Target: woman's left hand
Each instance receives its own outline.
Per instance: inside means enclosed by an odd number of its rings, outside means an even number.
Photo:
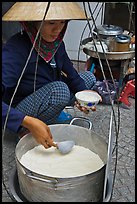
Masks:
[[[75,101],[75,106],[81,111],[87,114],[89,113],[89,110],[96,111],[96,107],[94,106],[93,105],[90,109],[82,106],[77,102],[79,101]]]

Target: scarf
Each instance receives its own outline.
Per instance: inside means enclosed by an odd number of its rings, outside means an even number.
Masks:
[[[39,46],[40,34],[38,37],[35,43],[35,47],[34,45],[36,51],[40,53],[39,54],[47,63],[52,59],[59,47],[62,41],[67,27],[67,22],[66,24],[63,28],[56,40],[53,42],[46,42],[42,37],[41,39],[40,48]],[[23,22],[20,22],[24,29],[27,33],[33,45],[37,32],[37,30],[32,21],[31,22],[25,21],[21,21]]]

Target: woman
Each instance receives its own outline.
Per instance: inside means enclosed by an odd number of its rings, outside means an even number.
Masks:
[[[9,114],[9,118],[7,123],[7,127],[16,132],[20,132],[22,127],[27,128],[32,134],[36,140],[46,148],[57,145],[54,142],[48,125],[56,122],[62,110],[68,105],[74,105],[75,99],[74,94],[79,91],[89,89],[95,84],[96,80],[93,74],[89,72],[85,72],[79,75],[70,60],[66,52],[63,38],[68,24],[68,20],[64,19],[55,20],[51,18],[51,20],[43,21],[20,21],[24,29],[23,33],[18,33],[12,37],[6,44],[3,49],[2,68],[3,104],[3,125],[5,120],[5,119],[10,102],[19,80],[20,78],[20,82],[13,100],[11,110]],[[81,107],[77,104],[77,107],[82,111],[86,111],[86,109]],[[29,55],[32,50],[31,56]],[[32,49],[33,45],[35,49]],[[22,70],[24,71],[22,75]]]

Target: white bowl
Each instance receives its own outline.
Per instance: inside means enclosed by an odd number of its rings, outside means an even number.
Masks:
[[[100,95],[95,91],[89,90],[85,90],[83,91],[77,92],[75,95],[76,98],[80,105],[90,109],[92,106],[96,106],[99,102],[100,101],[102,101],[102,99]]]

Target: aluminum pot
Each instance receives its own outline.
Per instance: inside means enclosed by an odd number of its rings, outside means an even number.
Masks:
[[[103,197],[104,181],[107,157],[107,144],[103,138],[90,129],[89,129],[75,125],[65,124],[56,124],[54,125],[50,125],[51,132],[53,136],[55,141],[71,140],[75,141],[76,145],[80,145],[86,148],[88,148],[92,151],[98,154],[103,161],[105,165],[100,169],[95,172],[81,176],[69,178],[58,178],[46,176],[31,171],[21,164],[20,162],[21,156],[37,145],[38,145],[32,135],[28,134],[21,139],[16,146],[15,152],[19,185],[21,192],[25,197],[28,201],[33,202],[98,202],[102,201]]]
[[[104,24],[102,25],[98,25],[94,30],[93,32],[96,36],[98,32],[98,36],[99,35],[101,40],[105,42],[105,43],[108,47],[108,49],[111,53],[113,50],[113,43],[115,36],[119,35],[123,33],[123,31],[122,27],[121,27],[114,25],[110,25]]]
[[[123,33],[123,29],[121,27],[113,25],[109,25],[105,24],[103,25],[98,25],[94,30],[94,32],[98,32],[98,33],[102,39],[104,39],[110,37],[114,37]]]

